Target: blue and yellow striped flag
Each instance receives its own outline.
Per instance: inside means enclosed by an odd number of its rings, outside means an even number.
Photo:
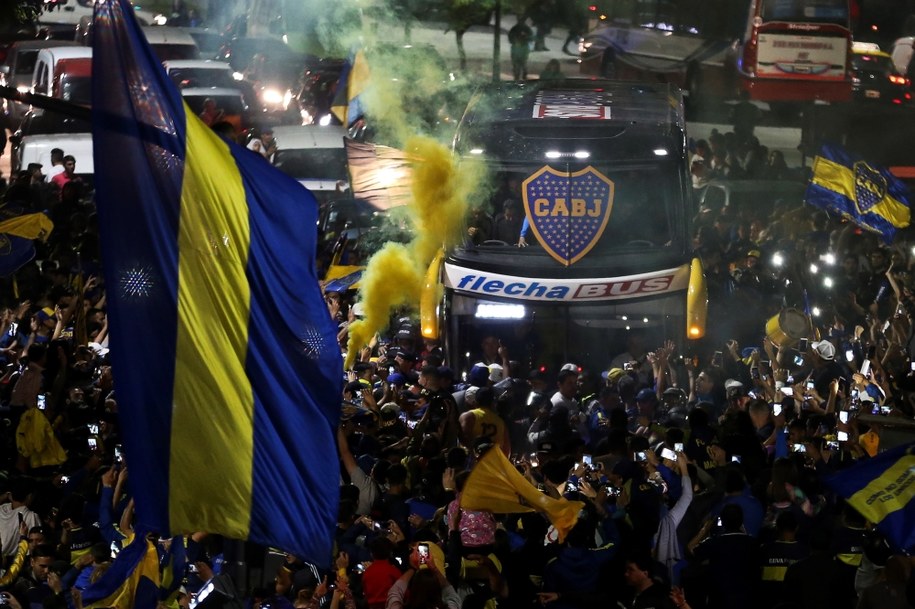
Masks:
[[[895,448],[863,461],[826,480],[826,484],[879,529],[897,551],[915,549],[915,443]]]
[[[892,242],[897,228],[907,227],[910,222],[910,194],[905,185],[885,168],[871,164],[835,145],[824,145],[819,155],[814,158],[813,175],[807,189],[805,198],[807,203],[839,214],[865,229],[878,234],[887,243]]]
[[[370,72],[363,50],[358,50],[346,62],[337,83],[337,87],[331,108],[332,114],[346,127],[350,127],[356,121],[364,116],[364,111],[361,96],[369,84]]]
[[[113,607],[117,609],[156,609],[159,597],[159,564],[157,550],[153,543],[148,540],[145,534],[137,533],[129,543],[121,550],[101,577],[82,592],[82,605],[85,609]]]
[[[93,126],[98,210],[111,328],[111,350],[138,525],[166,535],[205,531],[277,547],[323,565],[329,555],[338,502],[338,471],[325,465],[334,452],[342,365],[333,325],[319,288],[315,266],[317,204],[312,194],[253,153],[221,139],[190,112],[143,36],[128,0],[117,0],[95,5],[93,72],[107,77],[93,79]]]

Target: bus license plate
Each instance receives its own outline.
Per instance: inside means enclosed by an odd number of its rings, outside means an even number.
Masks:
[[[867,98],[876,99],[880,98],[880,91],[876,90],[865,90],[865,97]]]

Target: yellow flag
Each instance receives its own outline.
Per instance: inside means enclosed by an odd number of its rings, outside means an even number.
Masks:
[[[53,222],[43,213],[34,213],[30,214],[21,215],[6,219],[0,222],[0,233],[6,233],[28,239],[37,239],[46,240],[53,228]]]
[[[511,463],[501,450],[495,448],[489,450],[479,461],[471,472],[462,492],[460,504],[465,509],[504,513],[542,512],[546,514],[557,531],[561,542],[576,523],[580,512],[584,507],[583,502],[549,498],[533,486]]]

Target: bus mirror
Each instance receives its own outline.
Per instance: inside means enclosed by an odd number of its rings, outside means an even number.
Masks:
[[[442,289],[440,278],[441,265],[444,257],[444,250],[440,249],[431,261],[426,273],[420,297],[420,312],[421,332],[424,339],[437,339],[439,335],[439,303],[441,299]]]
[[[707,310],[708,300],[707,287],[701,262],[699,258],[694,258],[691,263],[689,283],[686,297],[687,301],[686,305],[687,339],[694,340],[704,337],[706,329]]]

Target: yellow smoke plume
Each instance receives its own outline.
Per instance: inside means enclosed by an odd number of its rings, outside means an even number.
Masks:
[[[481,180],[482,167],[478,164],[464,165],[456,163],[448,149],[440,143],[428,137],[414,136],[407,140],[406,149],[414,160],[411,185],[412,199],[408,206],[414,237],[408,245],[388,243],[370,259],[360,282],[360,299],[364,308],[364,318],[350,324],[345,368],[351,368],[360,349],[367,344],[375,334],[386,327],[391,313],[395,308],[405,306],[415,309],[418,305],[425,271],[436,252],[441,248],[450,248],[460,239],[468,202]]]

